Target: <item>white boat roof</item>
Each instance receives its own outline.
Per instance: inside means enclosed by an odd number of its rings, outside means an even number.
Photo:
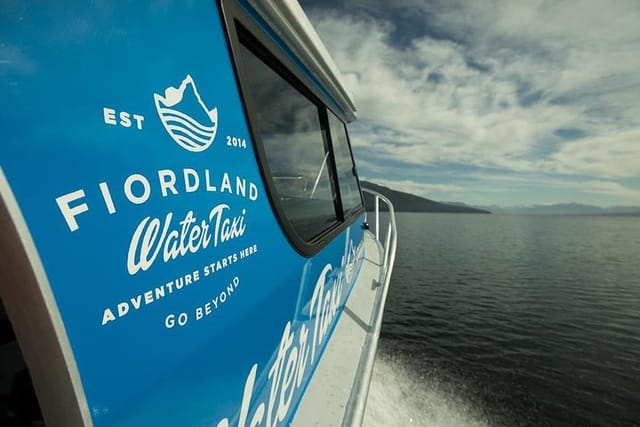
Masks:
[[[356,107],[352,96],[344,84],[342,76],[337,66],[303,10],[296,0],[269,0],[265,1],[249,0],[249,3],[305,65],[310,73],[314,76],[345,113],[347,121],[353,121],[356,116]]]

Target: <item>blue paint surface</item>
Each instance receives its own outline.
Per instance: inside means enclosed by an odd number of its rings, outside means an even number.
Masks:
[[[216,4],[208,1],[188,5],[97,2],[69,5],[9,2],[0,20],[0,164],[30,230],[66,328],[95,425],[209,425],[240,424],[244,413],[266,425],[290,420],[340,311],[332,312],[346,300],[362,260],[360,220],[312,259],[303,258],[291,247],[273,215],[256,162]],[[163,125],[154,97],[182,90],[183,100],[174,106],[173,120]],[[141,262],[145,236],[149,242],[147,262]],[[255,367],[254,388],[246,387]],[[169,326],[180,318],[186,324]]]

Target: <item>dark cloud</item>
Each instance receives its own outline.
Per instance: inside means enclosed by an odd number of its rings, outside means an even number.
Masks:
[[[587,134],[584,130],[580,129],[572,128],[559,128],[554,131],[554,135],[555,135],[563,139],[569,140],[576,139],[584,138]]]

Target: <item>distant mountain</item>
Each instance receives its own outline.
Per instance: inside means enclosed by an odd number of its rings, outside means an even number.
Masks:
[[[393,190],[386,187],[365,181],[361,181],[362,187],[376,191],[385,196],[392,202],[396,211],[403,212],[429,212],[452,213],[492,213],[486,210],[474,208],[466,206],[449,204],[438,202],[411,194]],[[373,209],[374,205],[374,197],[365,192],[365,203],[368,209]],[[383,209],[383,203],[379,206]]]
[[[573,203],[564,203],[560,204],[523,206],[513,206],[509,207],[489,206],[481,207],[484,209],[489,209],[493,212],[499,214],[524,215],[640,215],[640,207],[636,206],[617,206],[604,208],[596,206]]]

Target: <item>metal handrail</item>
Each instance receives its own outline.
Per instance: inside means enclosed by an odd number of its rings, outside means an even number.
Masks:
[[[378,340],[382,324],[382,319],[391,276],[395,260],[397,243],[397,229],[393,204],[384,196],[370,189],[362,188],[364,192],[371,194],[375,197],[374,209],[375,221],[375,237],[382,247],[383,251],[383,261],[379,281],[382,286],[380,298],[376,301],[371,320],[372,330],[368,333],[363,348],[370,350],[363,354],[356,375],[356,382],[353,388],[359,390],[356,398],[348,402],[343,421],[343,427],[361,426],[366,407],[366,402],[370,385]],[[381,241],[380,226],[380,199],[388,208],[388,217],[385,241]]]
[[[390,280],[390,273],[394,263],[397,243],[397,230],[395,218],[395,211],[393,205],[389,199],[377,192],[366,188],[362,188],[362,191],[370,194],[374,196],[374,210],[373,212],[375,216],[375,234],[376,240],[382,244],[384,249],[383,264],[385,276],[387,281]],[[380,233],[380,200],[382,200],[387,207],[388,211],[388,221],[386,233],[386,238],[384,244],[382,243]]]

